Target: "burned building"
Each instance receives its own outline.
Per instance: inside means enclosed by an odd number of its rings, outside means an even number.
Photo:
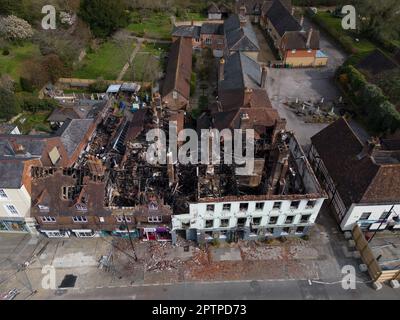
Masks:
[[[194,199],[188,201],[186,212],[182,214],[174,214],[172,221],[172,236],[174,240],[179,236],[184,238],[201,242],[210,241],[214,239],[233,241],[240,239],[262,239],[283,236],[301,236],[307,234],[315,221],[326,196],[318,182],[307,160],[301,147],[292,133],[282,130],[274,143],[265,145],[262,149],[257,151],[255,160],[253,173],[248,175],[237,175],[233,165],[211,165],[198,167],[196,171],[196,177],[192,176],[191,181],[196,184]],[[185,179],[181,174],[181,181]]]

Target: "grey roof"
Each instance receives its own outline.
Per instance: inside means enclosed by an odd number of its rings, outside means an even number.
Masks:
[[[286,7],[282,4],[280,0],[275,0],[268,11],[266,15],[280,36],[282,36],[288,31],[300,31],[302,28],[298,21],[293,17]]]
[[[232,14],[226,19],[224,23],[224,27],[225,33],[227,33],[233,30],[241,28],[240,27],[240,21],[238,15],[234,14]]]
[[[259,88],[261,81],[261,68],[259,64],[255,61],[244,54],[240,52],[236,52],[228,57],[225,63],[224,72],[224,80],[219,82],[219,90],[243,89],[247,87],[248,88]]]
[[[93,119],[74,119],[72,120],[67,120],[59,130],[56,134],[60,136],[60,138],[67,152],[69,158],[71,157],[75,151],[82,140],[82,138],[88,131],[93,122]]]
[[[16,160],[2,160],[0,163],[0,188],[7,189],[14,189],[22,187],[22,180],[24,168],[24,162]]]
[[[245,26],[241,27],[239,19],[237,15],[231,15],[225,22],[224,28],[225,34],[228,50],[235,51],[259,51],[260,49],[256,35],[252,27],[250,22],[247,22]]]
[[[223,35],[224,33],[224,28],[223,24],[213,23],[204,23],[201,27],[201,34],[208,34]]]
[[[320,34],[318,30],[313,30],[310,41],[310,47],[307,46],[307,42],[310,31],[306,32],[307,31],[290,31],[285,33],[282,39],[282,45],[286,50],[301,49],[312,49],[316,50],[320,49]]]
[[[186,25],[182,25],[180,26],[175,26],[173,31],[171,36],[182,37],[199,38],[200,34],[201,27],[199,26]]]
[[[0,134],[10,134],[17,126],[13,124],[2,123],[4,124],[0,124]]]
[[[21,158],[28,159],[33,158],[41,156],[46,145],[45,140],[48,136],[44,136],[36,135],[38,136],[30,135],[0,135],[0,160],[5,159],[10,159],[14,158],[23,159]],[[24,155],[17,155],[14,151],[11,143],[13,142],[17,144],[22,145],[24,149]]]

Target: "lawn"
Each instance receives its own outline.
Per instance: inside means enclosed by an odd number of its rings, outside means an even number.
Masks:
[[[131,12],[131,23],[125,28],[131,32],[135,35],[141,37],[146,37],[155,39],[166,40],[171,40],[171,32],[173,27],[171,21],[170,14],[165,13],[161,12],[148,12],[144,14],[137,12]]]
[[[130,41],[125,43],[117,43],[113,41],[108,41],[103,44],[94,52],[88,54],[73,73],[73,77],[84,79],[95,79],[102,77],[107,80],[115,80],[121,71],[135,47],[134,41]]]
[[[22,66],[25,61],[30,60],[40,55],[40,52],[38,46],[31,43],[26,43],[20,46],[16,45],[11,45],[8,47],[10,52],[7,56],[3,55],[0,51],[0,74],[9,74],[15,81],[19,81],[20,75],[21,77]]]
[[[127,81],[151,81],[152,79],[147,78],[145,74],[146,72],[146,67],[148,67],[150,63],[157,63],[159,69],[161,70],[163,67],[163,61],[166,53],[169,51],[170,45],[155,43],[157,44],[150,43],[146,43],[148,44],[143,44],[140,50],[137,54],[133,62],[133,64],[127,71],[123,79]]]
[[[207,20],[207,16],[205,14],[196,12],[185,12],[175,19],[178,21],[191,21],[189,20],[200,21]]]
[[[34,129],[37,131],[46,132],[50,133],[52,131],[49,123],[47,120],[52,111],[42,111],[34,113],[23,113],[14,123],[20,130],[22,134],[28,134]]]

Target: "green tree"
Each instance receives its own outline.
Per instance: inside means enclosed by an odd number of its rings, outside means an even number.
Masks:
[[[374,0],[355,0],[354,2],[358,11],[358,14],[361,18],[359,23],[360,25],[360,31],[377,40],[388,39],[394,36],[398,38],[399,37],[400,27],[399,19],[398,15],[400,11],[400,2],[397,0],[382,0],[378,1]]]
[[[0,119],[4,119],[9,120],[20,112],[20,108],[13,92],[6,89],[2,87],[0,87]]]
[[[79,11],[79,14],[82,19],[89,24],[91,30],[96,37],[104,38],[108,36],[113,32],[122,27],[126,26],[129,20],[128,13],[126,10],[126,3],[122,0],[115,0],[111,1],[107,0],[82,0]]]

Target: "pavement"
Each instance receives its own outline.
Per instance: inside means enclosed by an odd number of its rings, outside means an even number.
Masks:
[[[182,299],[253,299],[379,299],[384,298],[399,299],[399,292],[386,285],[379,291],[372,290],[369,275],[357,270],[361,260],[354,258],[352,251],[339,229],[328,208],[324,207],[308,240],[294,239],[282,243],[277,240],[265,243],[243,242],[210,246],[206,251],[191,245],[189,250],[166,243],[144,242],[134,241],[134,248],[138,261],[134,261],[133,254],[129,241],[120,241],[111,245],[112,238],[70,239],[51,239],[19,234],[0,234],[0,294],[16,288],[21,292],[15,299]],[[340,285],[343,278],[342,268],[349,265],[354,267],[357,284],[356,290],[344,291]],[[54,266],[55,275],[55,288],[42,288],[46,273],[42,270],[47,266]],[[112,263],[107,270],[98,268],[100,258],[109,254],[113,247]],[[69,287],[58,288],[71,276],[76,278],[76,282]],[[26,261],[28,267],[22,267]]]

